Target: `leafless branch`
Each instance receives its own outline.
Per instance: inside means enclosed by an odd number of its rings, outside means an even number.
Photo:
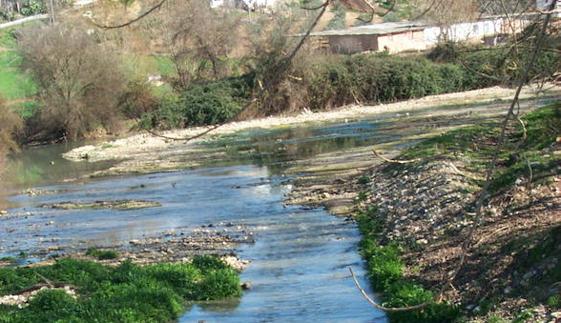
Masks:
[[[167,0],[161,0],[160,2],[146,11],[135,18],[124,23],[116,25],[106,25],[100,24],[92,20],[92,23],[97,27],[104,29],[116,29],[125,27],[133,24],[139,21],[153,12],[159,9],[164,5]]]
[[[426,302],[418,305],[403,307],[395,308],[391,308],[385,307],[379,304],[372,299],[361,286],[356,277],[351,267],[348,267],[352,277],[356,286],[359,290],[364,298],[374,307],[382,311],[387,312],[403,312],[416,310],[421,309],[428,306],[430,303]]]

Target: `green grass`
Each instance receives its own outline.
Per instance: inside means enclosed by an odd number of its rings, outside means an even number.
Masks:
[[[180,314],[186,310],[186,305],[189,301],[212,300],[241,296],[239,274],[216,258],[208,256],[199,256],[190,264],[155,264],[141,267],[130,262],[126,262],[116,267],[105,266],[91,261],[68,259],[62,259],[52,266],[32,268],[0,268],[0,295],[7,295],[42,282],[41,275],[54,282],[64,282],[77,287],[78,298],[74,298],[61,291],[53,290],[42,291],[29,302],[28,306],[21,309],[10,306],[0,306],[0,322],[166,322],[177,319]]]
[[[561,134],[561,103],[557,103],[529,113],[521,118],[526,123],[527,137],[524,141],[521,127],[514,132],[509,133],[506,145],[499,155],[499,165],[497,173],[491,184],[490,191],[495,194],[511,187],[521,177],[529,178],[530,173],[528,162],[532,167],[533,182],[539,182],[558,172],[558,167],[561,163],[561,156],[552,154],[544,154],[543,149],[551,146]],[[496,142],[500,130],[497,123],[491,122],[485,124],[465,127],[447,132],[434,138],[425,141],[407,150],[401,155],[400,159],[412,159],[419,158],[425,160],[444,158],[459,159],[463,161],[468,169],[474,172],[482,172],[488,165],[495,148],[487,143]],[[391,165],[390,168],[394,169],[409,167],[402,165]]]
[[[374,290],[382,293],[383,305],[387,307],[403,307],[421,304],[428,302],[429,305],[421,309],[412,311],[388,313],[391,322],[455,322],[459,317],[459,308],[448,304],[433,302],[434,294],[417,283],[411,281],[404,277],[405,264],[401,261],[402,247],[394,243],[383,245],[379,243],[382,230],[382,220],[378,218],[378,213],[375,207],[371,207],[357,216],[358,223],[362,236],[360,247],[361,254],[367,263],[367,269],[369,278]]]
[[[0,53],[0,95],[8,101],[13,100],[30,99],[37,93],[37,86],[31,78],[20,69],[21,60],[21,56],[17,53],[15,40],[10,29],[0,32],[0,45],[3,49]]]

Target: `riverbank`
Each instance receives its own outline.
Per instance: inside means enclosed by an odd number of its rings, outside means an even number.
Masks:
[[[201,144],[212,142],[226,136],[254,129],[273,129],[281,127],[302,126],[340,121],[373,118],[391,118],[403,122],[416,110],[419,116],[427,119],[444,118],[448,120],[460,117],[469,118],[476,115],[481,118],[496,116],[502,112],[501,108],[494,107],[484,110],[480,108],[486,105],[497,104],[509,99],[515,91],[511,88],[494,87],[486,89],[425,97],[421,99],[373,106],[350,106],[330,111],[314,113],[306,113],[290,116],[280,116],[230,123],[223,125],[206,136],[187,142],[180,140],[173,140],[146,133],[137,134],[129,137],[76,148],[63,155],[69,160],[94,162],[112,160],[122,161],[108,169],[91,175],[96,176],[103,176],[133,173],[147,173],[181,169],[199,166],[209,161],[227,157],[223,147],[210,149]],[[208,127],[195,127],[164,132],[160,135],[172,138],[187,138],[207,131]],[[423,128],[422,135],[429,136],[442,131],[448,124],[439,123],[432,129]],[[525,87],[522,96],[522,100],[533,100],[536,91],[531,87]],[[552,87],[540,96],[544,97],[558,95],[561,91],[560,87]],[[435,109],[440,106],[444,109]]]
[[[561,316],[561,262],[558,258],[561,233],[561,108],[558,104],[529,113],[522,118],[525,129],[516,121],[509,127],[507,145],[500,153],[497,175],[491,184],[490,196],[485,205],[482,218],[476,218],[474,211],[474,204],[484,179],[484,171],[496,143],[497,125],[492,119],[487,123],[450,131],[411,147],[393,158],[404,162],[380,162],[344,179],[320,181],[322,189],[314,195],[314,203],[329,205],[331,196],[354,194],[354,205],[366,223],[361,225],[364,239],[361,249],[367,261],[371,279],[377,290],[385,292],[385,305],[392,307],[414,305],[429,301],[434,298],[449,305],[448,309],[435,310],[430,305],[409,315],[393,315],[396,321],[410,322],[447,317],[457,309],[456,317],[463,316],[466,321],[483,322],[509,320],[539,322],[556,322]],[[469,243],[464,264],[456,274],[456,269],[464,253],[462,246],[467,239]],[[470,234],[472,226],[476,226],[475,232]]]

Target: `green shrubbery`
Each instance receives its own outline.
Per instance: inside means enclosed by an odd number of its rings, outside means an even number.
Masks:
[[[453,64],[459,66],[464,72],[464,87],[473,89],[503,84],[509,85],[521,79],[524,68],[527,64],[532,54],[529,48],[524,47],[520,48],[518,53],[509,46],[501,46],[489,48],[485,47],[452,43],[445,43],[435,47],[432,51],[427,54],[428,58],[436,62]],[[541,51],[532,69],[529,74],[529,81],[535,78],[546,78],[551,76],[551,74],[559,70],[560,62],[558,54],[554,51],[545,50]],[[548,46],[553,46],[554,40],[546,40]]]
[[[194,84],[182,93],[176,96],[169,96],[163,99],[156,110],[150,113],[144,113],[141,125],[144,127],[157,127],[166,129],[190,126],[206,125],[222,123],[231,119],[239,113],[249,97],[251,90],[251,77],[247,76],[246,77],[234,78],[211,82],[204,84]]]
[[[313,110],[326,109],[360,101],[366,103],[390,102],[455,91],[460,91],[472,88],[466,81],[467,77],[464,69],[457,65],[436,63],[424,58],[408,58],[378,54],[367,54],[369,55],[339,56],[329,57],[312,65],[303,75],[308,97],[306,104]]]
[[[372,207],[357,217],[360,230],[363,236],[360,245],[361,254],[367,262],[367,267],[369,278],[375,290],[383,293],[384,307],[404,307],[427,303],[430,303],[421,309],[410,311],[388,313],[392,322],[453,322],[459,318],[459,308],[448,304],[435,302],[433,293],[423,288],[420,284],[410,281],[404,277],[404,265],[401,259],[401,248],[395,244],[383,245],[379,244],[379,236],[382,231],[381,221],[376,218],[377,214],[376,208]]]
[[[190,264],[179,263],[175,264],[160,264],[141,266],[126,262],[114,268],[87,261],[68,259],[59,260],[55,265],[35,268],[0,268],[0,296],[13,293],[43,281],[39,274],[55,282],[63,282],[77,287],[77,298],[73,297],[60,290],[52,290],[42,291],[23,308],[0,306],[0,322],[38,322],[42,321],[87,322],[162,322],[175,320],[184,309],[185,301],[212,300],[230,297],[239,297],[241,293],[239,278],[236,272],[216,258],[207,256],[199,256]]]

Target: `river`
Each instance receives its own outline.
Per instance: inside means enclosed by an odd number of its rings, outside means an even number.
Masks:
[[[237,250],[239,257],[252,261],[241,275],[241,280],[251,282],[252,287],[240,300],[195,304],[180,318],[181,322],[205,321],[210,322],[288,322],[293,321],[386,322],[385,315],[371,307],[361,296],[349,274],[348,267],[353,266],[364,287],[368,286],[358,248],[360,235],[354,223],[328,214],[325,210],[283,205],[284,196],[290,188],[289,178],[282,173],[291,160],[329,151],[371,143],[366,138],[376,130],[374,122],[358,121],[321,128],[288,129],[270,132],[267,137],[260,131],[252,132],[257,141],[238,143],[239,149],[246,149],[248,144],[259,146],[259,158],[238,158],[235,152],[227,163],[220,162],[196,169],[143,175],[63,182],[65,178],[75,178],[109,164],[71,163],[60,159],[60,153],[70,148],[63,145],[29,149],[22,153],[10,167],[12,189],[32,188],[42,194],[18,193],[8,197],[9,212],[22,215],[0,220],[0,256],[31,254],[38,250],[54,250],[61,245],[82,249],[92,246],[127,244],[130,240],[155,235],[172,230],[187,230],[205,225],[229,222],[246,227],[254,233],[255,244],[244,245]],[[41,204],[68,201],[91,201],[117,199],[140,199],[160,202],[162,207],[131,211],[93,210],[60,210],[40,208]]]
[[[461,114],[452,113],[457,107],[443,106],[439,114],[450,113],[450,118],[434,117],[434,110],[405,112],[398,116],[391,114],[367,120],[347,120],[329,124],[304,124],[296,127],[267,130],[254,129],[205,143],[208,147],[224,149],[227,153],[218,160],[209,160],[202,166],[180,171],[93,179],[79,179],[83,175],[111,166],[111,162],[100,163],[70,162],[62,159],[60,154],[72,147],[60,145],[28,149],[17,156],[8,168],[8,178],[0,188],[8,196],[0,205],[9,208],[9,213],[17,216],[0,217],[0,256],[35,254],[37,250],[56,250],[57,246],[63,245],[82,250],[90,246],[126,244],[131,240],[156,235],[173,230],[187,231],[211,224],[230,223],[243,226],[254,232],[255,244],[243,244],[237,251],[240,258],[250,260],[251,264],[241,275],[241,280],[251,282],[252,287],[240,300],[193,304],[180,319],[181,322],[309,322],[386,322],[385,315],[371,307],[361,296],[349,275],[348,267],[353,266],[361,283],[371,294],[358,250],[360,235],[355,224],[341,217],[332,216],[322,209],[284,205],[285,196],[291,189],[291,179],[301,175],[297,172],[286,172],[290,167],[321,154],[336,153],[343,162],[350,157],[339,153],[350,149],[361,148],[367,153],[371,144],[392,144],[395,150],[418,141],[420,135],[436,129],[488,121],[490,111],[501,112],[504,107],[500,104],[485,104]],[[68,201],[83,201],[134,199],[160,202],[160,207],[132,211],[94,210],[60,210],[41,208],[41,204]],[[22,261],[34,261],[39,259],[24,256]],[[31,186],[33,191],[21,191]],[[69,178],[79,178],[68,183]]]

